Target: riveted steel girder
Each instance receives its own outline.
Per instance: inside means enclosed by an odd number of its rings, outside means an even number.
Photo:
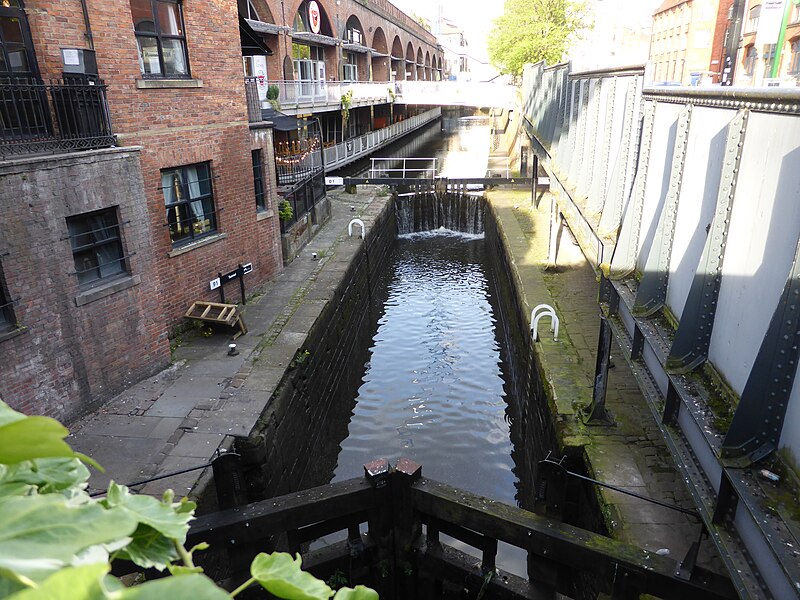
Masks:
[[[715,212],[699,263],[666,364],[670,371],[678,373],[688,372],[707,360],[721,283],[723,262],[727,243],[736,185],[749,113],[748,109],[742,109],[733,119],[729,125]]]
[[[747,456],[754,462],[775,450],[778,446],[800,356],[800,242],[799,238],[793,264],[783,291],[753,365],[722,447],[722,453],[724,457]]]
[[[662,213],[659,220],[654,240],[648,256],[645,269],[637,293],[633,311],[636,316],[645,316],[653,314],[663,306],[666,300],[670,262],[673,244],[685,159],[687,151],[688,135],[693,105],[689,104],[684,107],[679,115],[668,189]]]
[[[616,89],[618,78],[614,76],[610,81],[606,80],[602,84],[609,88],[606,94],[606,100],[603,137],[602,137],[600,169],[595,175],[595,180],[591,190],[589,203],[586,210],[590,214],[599,214],[602,210],[606,195],[608,173],[612,141],[613,122],[615,106]]]
[[[641,232],[641,227],[646,186],[648,176],[654,124],[656,103],[652,101],[646,101],[644,105],[644,113],[640,127],[641,133],[638,159],[634,179],[633,195],[628,209],[627,218],[623,221],[621,233],[613,256],[611,274],[612,278],[621,278],[627,276],[635,270],[636,260]]]
[[[634,146],[634,123],[636,122],[637,104],[639,98],[640,76],[628,77],[622,135],[617,160],[617,167],[611,191],[606,198],[598,228],[601,237],[613,239],[617,238],[624,205],[628,193],[631,169],[631,157]]]

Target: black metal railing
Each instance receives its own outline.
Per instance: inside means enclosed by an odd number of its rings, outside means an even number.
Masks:
[[[95,149],[113,146],[115,142],[106,95],[106,86],[101,82],[95,82],[79,79],[50,80],[46,83],[34,78],[0,78],[0,158],[16,155]]]
[[[285,233],[290,229],[293,224],[306,215],[325,194],[324,172],[320,166],[313,175],[293,186],[285,192],[279,190],[279,203],[288,202],[291,207],[291,216],[287,218],[282,216],[280,220],[281,232]]]
[[[259,86],[266,86],[265,79],[258,77],[245,77],[245,88],[249,122],[254,123],[259,122],[263,120],[262,116],[261,103],[259,93]]]

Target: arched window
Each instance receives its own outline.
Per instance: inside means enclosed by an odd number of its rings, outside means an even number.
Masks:
[[[746,48],[745,53],[743,64],[744,69],[745,73],[748,77],[752,77],[755,71],[755,67],[758,56],[756,51],[755,46],[751,45]]]
[[[800,75],[800,38],[795,38],[791,43],[791,54],[789,68],[789,74],[797,76]]]

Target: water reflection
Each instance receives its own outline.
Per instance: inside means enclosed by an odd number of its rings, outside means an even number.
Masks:
[[[503,388],[502,362],[496,333],[492,291],[486,273],[486,250],[483,236],[442,231],[401,236],[396,243],[391,271],[387,275],[387,296],[370,351],[370,357],[338,462],[336,479],[345,479],[360,473],[363,464],[372,458],[405,456],[423,465],[424,475],[514,505],[516,490],[509,422]]]

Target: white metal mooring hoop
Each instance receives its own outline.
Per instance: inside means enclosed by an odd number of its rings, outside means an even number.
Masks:
[[[538,323],[541,318],[547,316],[551,317],[551,330],[554,334],[554,341],[558,341],[559,323],[559,319],[556,314],[554,309],[550,305],[544,304],[538,304],[532,311],[531,316],[532,338],[533,342],[538,341]]]
[[[365,234],[366,228],[364,222],[360,219],[356,218],[351,220],[348,226],[348,236],[352,238],[353,226],[355,224],[361,225],[361,239],[365,239]]]

